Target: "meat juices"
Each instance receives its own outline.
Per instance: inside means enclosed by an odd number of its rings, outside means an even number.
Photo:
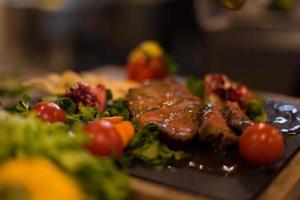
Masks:
[[[199,123],[198,118],[198,113],[201,106],[201,99],[192,95],[185,86],[171,80],[166,80],[168,81],[145,83],[142,87],[129,90],[128,97],[128,107],[134,119],[138,120],[143,126],[152,123],[157,125],[167,139],[183,142],[189,141],[196,135]]]

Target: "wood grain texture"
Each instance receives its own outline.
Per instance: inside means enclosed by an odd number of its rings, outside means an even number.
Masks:
[[[133,200],[175,200],[173,199],[180,200],[209,200],[210,198],[202,196],[198,196],[188,193],[166,186],[151,182],[136,178],[131,178],[130,184],[132,189],[132,195],[130,199]]]
[[[300,198],[300,152],[297,153],[297,154],[287,165],[281,172],[272,182],[271,184],[263,193],[258,199],[261,200],[266,200],[270,199],[275,200],[299,200]]]

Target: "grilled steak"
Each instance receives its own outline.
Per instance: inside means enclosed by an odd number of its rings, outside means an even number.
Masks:
[[[211,145],[216,148],[222,149],[226,147],[231,144],[235,144],[238,140],[238,138],[228,125],[226,119],[223,114],[223,110],[224,108],[223,104],[217,103],[213,103],[215,104],[208,104],[201,110],[200,115],[200,126],[198,131],[199,133],[200,140]]]
[[[128,107],[134,119],[136,119],[144,126],[151,123],[158,125],[159,129],[163,132],[165,137],[172,140],[184,142],[192,139],[197,132],[198,126],[198,114],[200,109],[201,103],[200,99],[189,92],[186,87],[172,80],[168,80],[161,82],[152,82],[145,84],[139,88],[129,90],[128,97]]]
[[[234,102],[226,102],[224,103],[214,103],[208,104],[201,109],[200,116],[200,126],[198,131],[199,133],[200,140],[211,144],[211,145],[220,149],[226,148],[228,145],[233,144],[238,142],[238,136],[242,131],[253,123],[244,113],[240,108],[238,104]]]
[[[253,122],[246,116],[244,112],[239,106],[236,102],[231,102],[229,101],[225,103],[224,110],[224,115],[230,127],[234,130],[236,134],[240,135],[244,129],[253,124]]]
[[[201,107],[201,102],[199,98],[192,95],[186,87],[174,81],[168,80],[169,81],[156,82],[152,82],[145,84],[139,88],[131,89],[128,94],[128,107],[133,118],[139,121],[144,126],[151,123],[158,125],[159,129],[163,132],[165,137],[171,140],[176,141],[185,142],[191,140],[198,132],[200,140],[210,144],[214,147],[221,149],[225,148],[229,145],[237,143],[239,134],[252,123],[241,109],[237,103],[226,101],[228,102],[212,103]]]

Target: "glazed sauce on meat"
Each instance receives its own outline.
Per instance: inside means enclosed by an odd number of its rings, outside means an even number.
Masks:
[[[166,139],[184,142],[192,140],[195,135],[196,135],[198,127],[198,113],[202,103],[200,98],[192,95],[184,85],[171,80],[167,80],[163,81],[159,81],[146,83],[143,86],[129,90],[127,97],[128,99],[128,108],[131,114],[132,118],[140,122],[144,126],[151,123],[156,124]]]
[[[130,90],[128,94],[128,107],[132,116],[144,125],[150,123],[155,123],[170,142],[175,142],[174,148],[181,150],[188,154],[186,158],[173,162],[168,168],[169,171],[175,172],[186,168],[200,172],[206,172],[228,177],[232,176],[236,176],[253,171],[260,170],[262,167],[253,168],[240,157],[238,147],[238,137],[242,131],[252,123],[242,111],[237,104],[227,102],[220,104],[206,104],[198,116],[201,106],[201,100],[191,94],[184,86],[170,80],[162,82],[153,82],[142,86],[142,87]],[[300,121],[299,106],[272,100],[266,100],[265,109],[268,116],[268,121],[276,126],[287,138],[286,142],[288,142],[289,137],[293,137],[300,132]],[[225,85],[226,79],[221,75],[222,82],[221,89],[226,89]],[[230,151],[220,151],[230,145],[234,145]],[[239,85],[232,83],[232,89],[237,89]],[[213,146],[214,142],[217,145]]]
[[[196,171],[200,172],[211,173],[227,177],[235,176],[246,173],[252,169],[253,170],[249,164],[245,163],[238,153],[238,149],[233,149],[229,152],[221,151],[216,151],[210,148],[200,144],[191,144],[191,146],[182,148],[180,149],[188,153],[187,157],[168,166],[168,170],[175,172],[183,168],[189,168]],[[268,121],[276,126],[282,132],[285,137],[298,137],[300,133],[300,107],[290,104],[282,102],[266,100],[266,104],[265,109],[268,114]],[[256,170],[262,170],[260,168]]]

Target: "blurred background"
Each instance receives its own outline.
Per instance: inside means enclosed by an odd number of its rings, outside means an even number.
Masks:
[[[241,10],[235,12],[226,10],[215,0],[50,0],[0,0],[0,74],[11,73],[17,71],[23,76],[42,75],[50,71],[62,71],[66,69],[72,69],[76,71],[90,70],[100,66],[109,64],[125,66],[128,52],[143,40],[157,40],[167,51],[173,55],[179,66],[179,75],[193,74],[202,77],[204,73],[215,72],[227,73],[232,78],[243,82],[255,89],[264,90],[296,96],[300,96],[300,0],[249,0]]]

